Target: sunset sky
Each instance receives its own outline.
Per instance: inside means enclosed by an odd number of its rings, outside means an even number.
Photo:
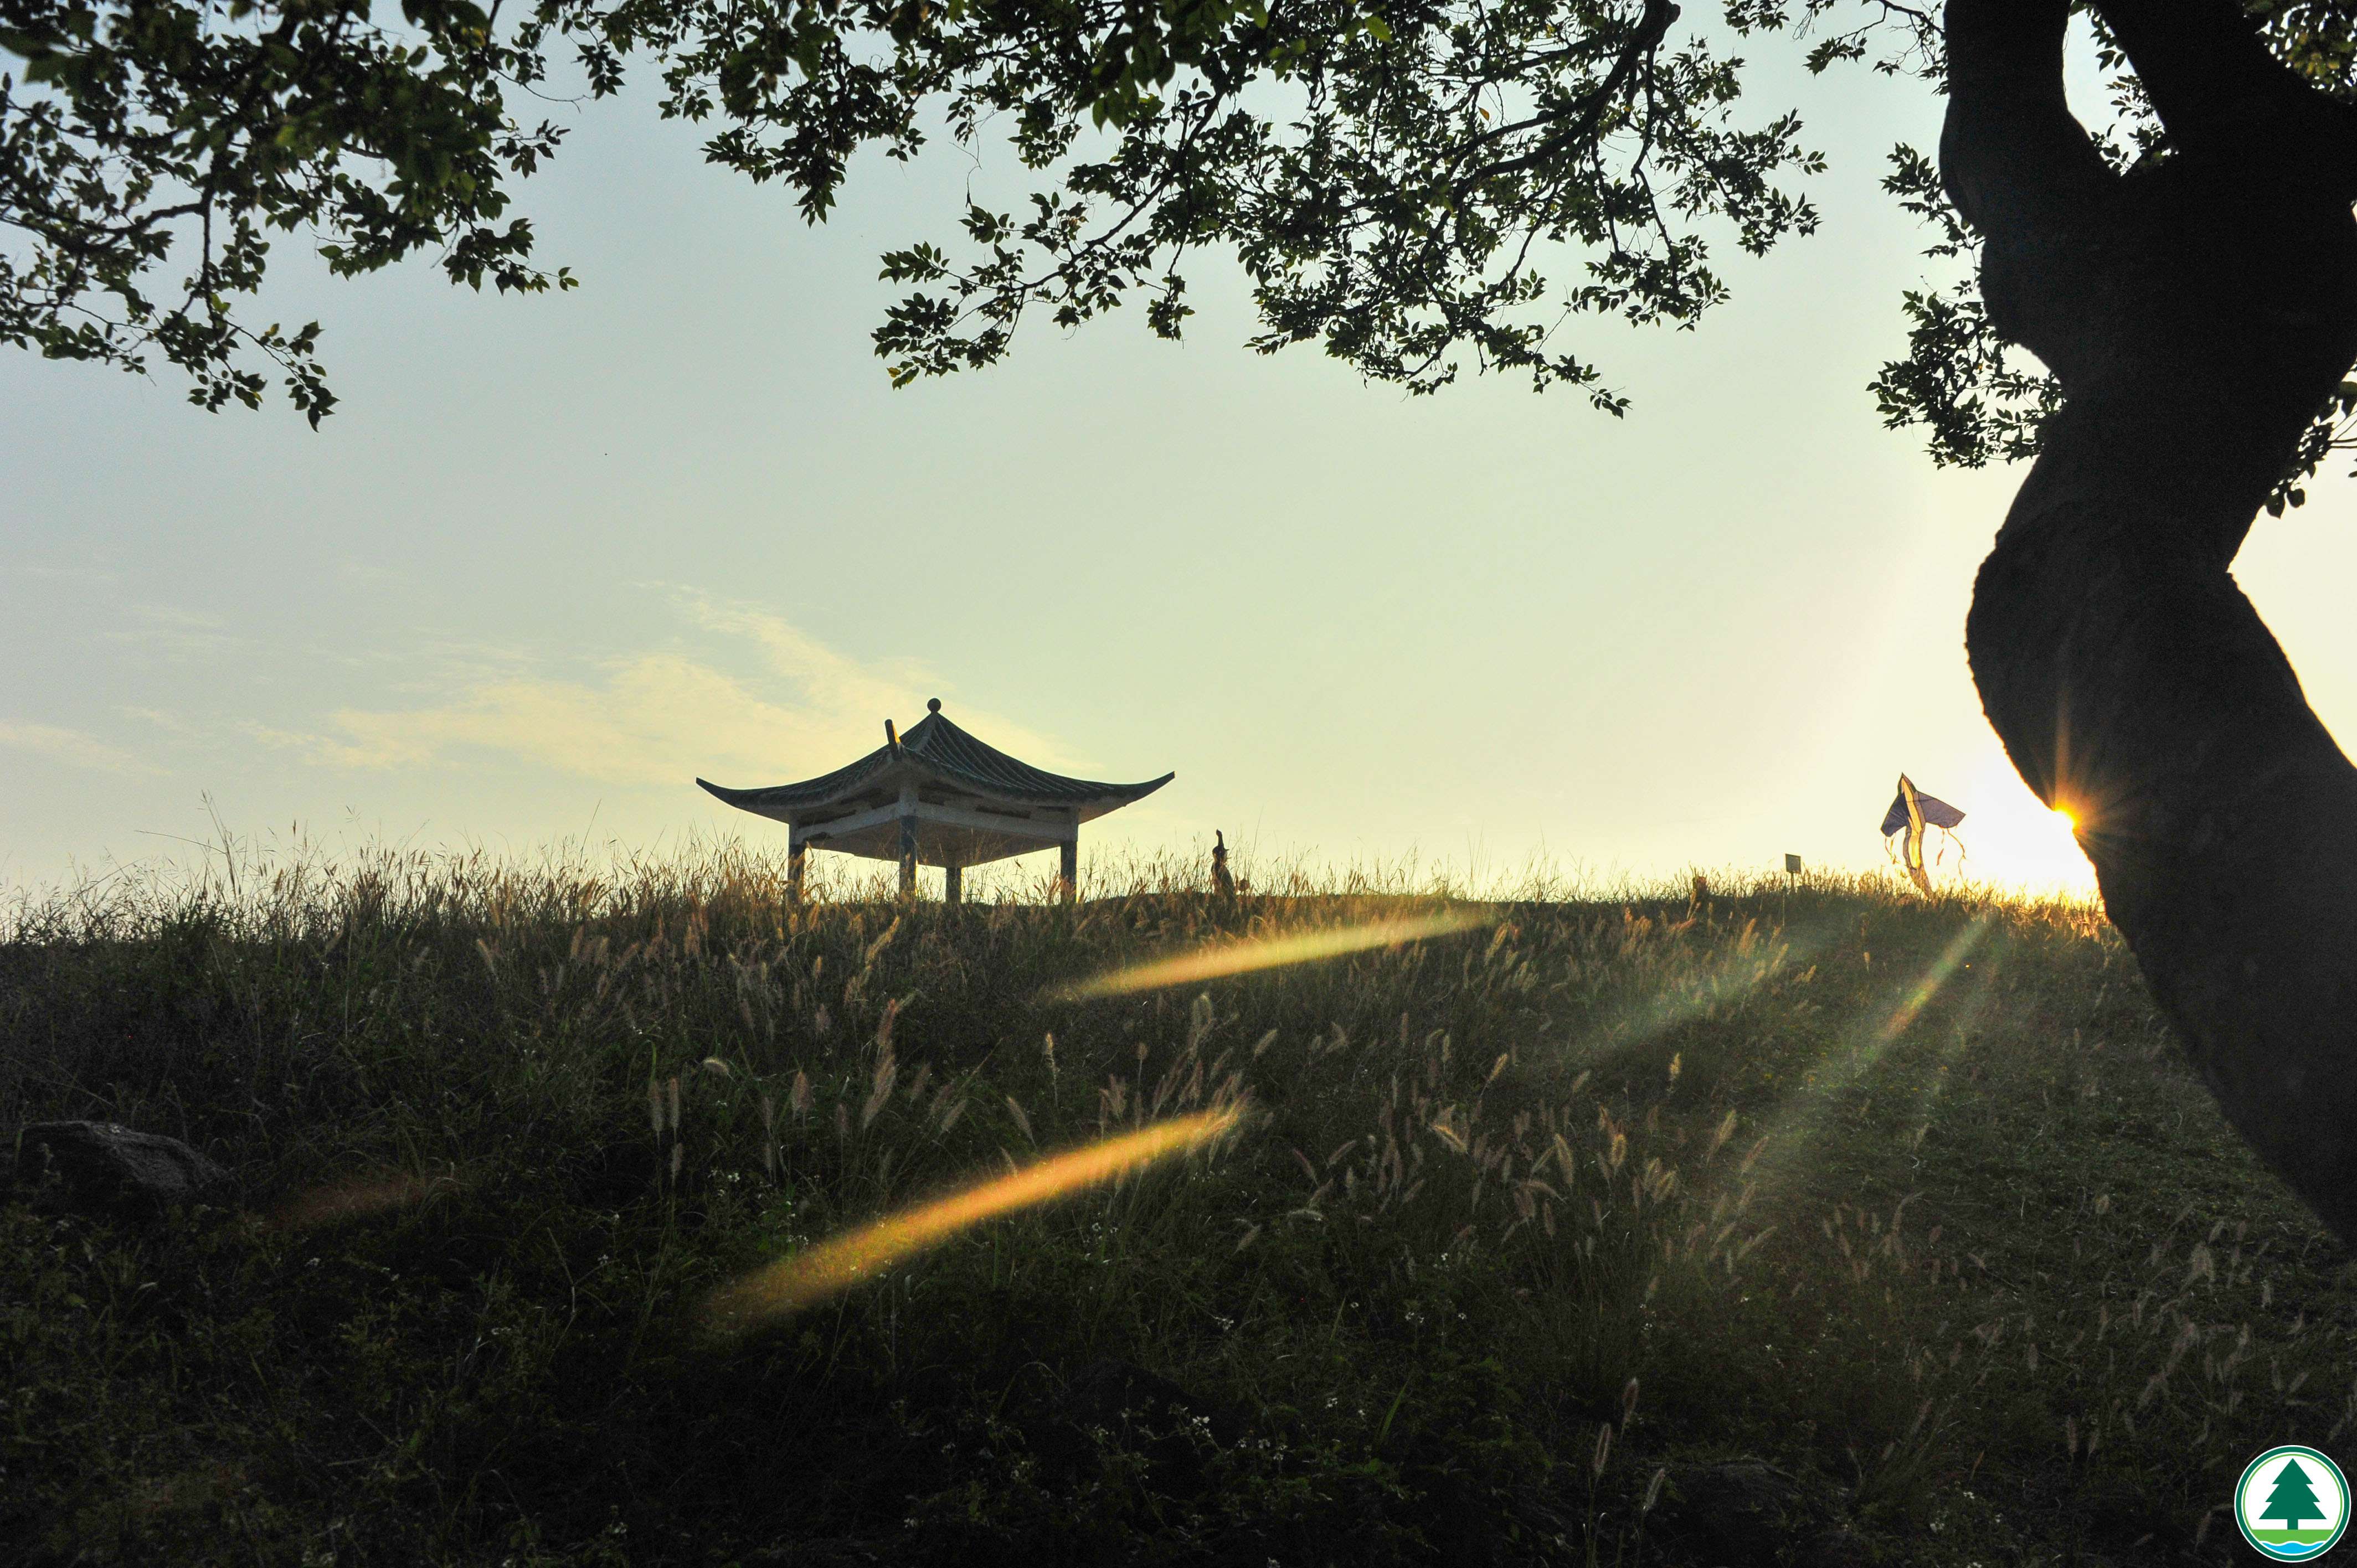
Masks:
[[[1756,39],[1749,121],[1796,102],[1834,168],[1814,186],[1825,228],[1760,262],[1716,247],[1736,300],[1686,334],[1574,321],[1564,338],[1635,400],[1622,422],[1516,381],[1470,379],[1432,399],[1365,385],[1312,349],[1259,358],[1238,274],[1204,266],[1186,344],[1159,343],[1133,309],[1070,335],[1034,326],[1004,368],[892,392],[867,339],[894,291],[875,279],[880,250],[948,233],[969,183],[993,179],[944,144],[914,169],[870,160],[834,222],[808,231],[787,197],[704,165],[693,129],[657,122],[642,94],[579,110],[566,151],[524,190],[544,259],[583,277],[576,293],[522,300],[454,291],[428,262],[358,283],[322,282],[288,239],[264,319],[319,320],[340,408],[317,435],[285,406],[207,416],[175,381],[0,355],[0,887],[34,888],[117,863],[184,855],[221,821],[241,837],[463,846],[527,856],[561,839],[652,851],[732,835],[781,848],[783,829],[726,809],[693,783],[776,784],[846,763],[938,696],[959,725],[1041,767],[1119,781],[1178,773],[1155,797],[1082,833],[1083,860],[1108,844],[1198,854],[1222,828],[1244,862],[1404,860],[1496,875],[1537,863],[1592,879],[1811,864],[1881,867],[1878,823],[1899,771],[1965,810],[1971,870],[1991,881],[2085,886],[2084,862],[2007,768],[1979,711],[1960,646],[1971,579],[2019,475],[1934,471],[1913,435],[1883,432],[1865,384],[1902,343],[1899,293],[1928,277],[1919,231],[1877,188],[1892,142],[1935,145],[1940,102],[1920,85],[1849,70],[1807,79],[1792,40]],[[2237,568],[2337,735],[2357,733],[2357,491],[2336,470],[2304,510],[2262,525]]]

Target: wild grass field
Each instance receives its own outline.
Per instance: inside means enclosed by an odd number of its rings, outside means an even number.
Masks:
[[[2159,1026],[2121,942],[2087,909],[1823,881],[1675,897],[1467,898],[1364,878],[1215,901],[1191,865],[1135,868],[1071,907],[1012,897],[953,912],[851,885],[789,904],[778,864],[724,854],[607,870],[382,854],[349,868],[256,865],[189,883],[125,879],[16,907],[0,936],[0,1164],[26,1122],[95,1118],[186,1139],[235,1173],[235,1197],[157,1219],[99,1220],[21,1181],[0,1200],[0,1562],[37,1563],[896,1564],[2112,1564],[2244,1561],[2226,1500],[2243,1465],[2271,1444],[2357,1443],[2357,1296],[2345,1256],[2232,1136]],[[1179,1117],[1232,1110],[1226,1132],[1124,1178],[974,1225],[797,1313],[728,1326],[705,1310],[716,1292],[845,1229],[1056,1153]],[[1453,910],[1469,930],[1193,983],[1074,1000],[1071,983],[1168,956]]]

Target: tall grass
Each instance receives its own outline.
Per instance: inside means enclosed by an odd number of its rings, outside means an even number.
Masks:
[[[1211,898],[1198,860],[1100,868],[1076,907],[1013,883],[958,914],[847,878],[787,902],[782,861],[717,848],[683,859],[237,856],[180,880],[129,877],[19,905],[0,944],[0,1122],[98,1117],[187,1138],[239,1172],[236,1209],[159,1228],[108,1230],[28,1192],[0,1212],[0,1554],[40,1562],[748,1562],[1690,1563],[1725,1558],[1684,1494],[1705,1461],[1760,1455],[1800,1478],[1783,1547],[1844,1520],[1857,1547],[1916,1562],[2223,1560],[2227,1488],[2261,1447],[2340,1439],[2357,1417],[2341,1255],[2244,1155],[2169,1047],[2117,940],[2083,908],[1900,893],[1872,880],[1721,885],[1714,897],[1595,897],[1534,878],[1480,905],[1477,930],[1147,993],[1064,1002],[1071,983],[1172,953],[1466,908],[1465,890],[1372,866],[1329,882],[1262,865],[1249,899]],[[1242,1110],[1236,1128],[1183,1158],[972,1229],[800,1314],[725,1339],[698,1313],[716,1290],[814,1241],[1035,1157],[1214,1107]]]

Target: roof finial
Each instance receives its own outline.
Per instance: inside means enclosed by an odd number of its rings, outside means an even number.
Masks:
[[[897,752],[899,748],[900,743],[892,720],[888,718],[883,722],[888,747]]]
[[[932,714],[937,714],[941,711],[942,705],[941,700],[936,697],[928,700],[928,711]]]

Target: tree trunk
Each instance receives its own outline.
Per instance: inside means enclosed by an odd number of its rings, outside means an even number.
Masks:
[[[1993,324],[2054,370],[2067,397],[1980,573],[1966,630],[1970,662],[1990,721],[2030,788],[2073,815],[2110,914],[2232,1123],[2341,1238],[2357,1238],[2357,774],[2309,708],[2288,661],[2229,575],[2231,562],[2311,417],[2357,360],[2357,146],[2341,111],[2276,65],[2227,0],[2097,0],[2162,115],[2170,156],[2122,175],[2106,168],[2063,102],[2061,67],[2066,0],[1953,0],[1946,10],[1952,92],[1941,157],[1948,189],[1985,239],[1983,287]]]

